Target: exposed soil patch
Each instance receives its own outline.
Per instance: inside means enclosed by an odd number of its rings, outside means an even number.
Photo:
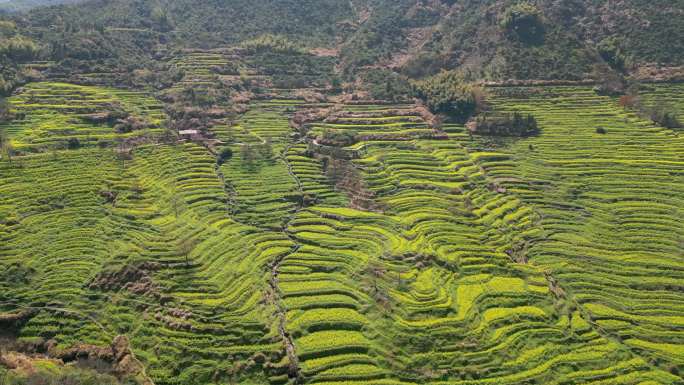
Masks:
[[[316,56],[325,57],[335,57],[339,55],[339,49],[337,48],[332,48],[318,47],[320,48],[315,48],[311,50],[310,51],[311,54]]]
[[[653,64],[651,65],[642,65],[631,71],[630,75],[637,80],[651,82],[684,82],[684,66],[672,67],[664,67]]]
[[[156,297],[160,297],[161,295],[158,287],[154,282],[150,274],[154,271],[160,268],[159,264],[152,262],[146,262],[135,265],[131,263],[118,270],[106,270],[97,275],[88,285],[89,289],[105,291],[115,291],[126,290],[134,294],[145,295],[150,295]]]
[[[120,335],[114,338],[110,346],[100,346],[85,344],[79,344],[66,349],[57,349],[55,340],[43,341],[37,341],[30,344],[17,342],[10,339],[3,339],[3,349],[0,353],[0,365],[12,370],[22,370],[30,373],[36,361],[50,361],[59,366],[74,365],[84,368],[95,370],[101,373],[113,375],[120,379],[135,379],[138,384],[153,385],[152,381],[146,376],[144,367],[131,351],[128,337]]]
[[[430,128],[438,128],[441,123],[439,117],[430,112],[427,107],[421,105],[417,105],[409,109],[390,109],[386,111],[378,111],[376,112],[368,111],[361,113],[349,111],[336,111],[328,110],[328,114],[321,118],[326,123],[340,123],[350,118],[355,118],[355,124],[375,124],[378,122],[372,118],[382,118],[388,116],[397,116],[408,117],[410,121],[420,122],[424,121]],[[315,117],[311,116],[312,120]]]
[[[315,122],[323,121],[331,114],[332,110],[328,108],[323,109],[321,108],[317,108],[313,109],[309,109],[301,110],[297,111],[294,115],[290,120],[290,126],[295,129],[302,133],[306,129],[306,125]]]
[[[175,308],[170,308],[165,314],[160,311],[154,314],[154,318],[158,321],[162,322],[168,327],[175,330],[184,330],[188,331],[193,330],[192,322],[188,322],[193,315],[191,311]]]
[[[374,192],[368,189],[361,174],[356,168],[350,160],[337,158],[333,156],[323,157],[324,172],[334,185],[337,190],[345,192],[348,196],[350,200],[350,207],[358,210],[379,212],[383,212],[383,206],[375,200],[375,196]]]
[[[28,309],[20,311],[9,313],[0,313],[0,331],[13,333],[12,332],[19,329],[38,313],[33,309]]]

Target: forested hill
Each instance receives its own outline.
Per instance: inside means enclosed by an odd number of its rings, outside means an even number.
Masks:
[[[579,79],[589,72],[593,64],[605,62],[620,71],[650,63],[665,65],[680,65],[684,60],[684,1],[632,1],[542,0],[526,2],[514,1],[473,0],[455,1],[426,1],[402,0],[392,2],[393,6],[382,5],[383,1],[369,1],[370,15],[348,46],[346,60],[362,65],[371,62],[390,63],[400,67],[411,76],[420,76],[446,68],[460,67],[478,77],[493,79],[526,78],[549,79]],[[378,49],[377,39],[383,42]]]
[[[34,8],[44,6],[56,5],[70,3],[74,3],[80,0],[0,0],[0,11],[9,12],[16,12],[25,11]]]
[[[143,29],[162,34],[176,45],[189,47],[206,46],[220,46],[234,43],[268,33],[277,34],[299,39],[307,45],[322,44],[333,45],[342,22],[353,18],[349,2],[337,0],[259,0],[255,1],[241,0],[220,1],[186,0],[175,1],[167,0],[92,0],[75,5],[58,8],[37,8],[25,16],[30,28],[40,29],[52,25],[67,24],[78,29],[94,27]]]
[[[680,0],[572,1],[542,0],[527,2],[492,0],[302,0],[239,0],[221,1],[187,0],[94,0],[72,5],[34,9],[18,19],[24,31],[45,44],[62,60],[63,50],[54,48],[65,41],[69,55],[77,58],[133,55],[138,62],[141,52],[151,56],[161,46],[165,49],[182,47],[209,48],[231,45],[266,34],[285,36],[308,48],[325,48],[338,56],[344,76],[352,77],[361,68],[368,66],[390,68],[411,78],[420,78],[432,75],[443,69],[456,69],[469,78],[492,80],[521,79],[560,79],[577,80],[591,77],[596,65],[607,65],[619,73],[635,73],[647,66],[653,76],[662,76],[663,69],[684,64],[684,2]],[[122,29],[138,32],[133,36],[119,37]]]

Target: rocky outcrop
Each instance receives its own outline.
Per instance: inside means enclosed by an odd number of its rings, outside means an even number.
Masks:
[[[313,108],[315,109],[298,110],[290,120],[290,126],[295,129],[301,132],[305,130],[305,126],[310,123],[323,121],[329,116],[332,111],[330,108]]]
[[[153,385],[153,382],[146,376],[144,367],[141,362],[137,359],[130,348],[130,343],[127,337],[122,334],[114,338],[110,346],[106,347],[84,344],[80,344],[65,350],[59,350],[52,348],[48,350],[48,356],[59,359],[66,363],[81,360],[100,361],[111,365],[111,372],[120,378],[135,378],[140,384],[147,385]]]
[[[144,366],[135,356],[130,347],[130,343],[127,337],[123,335],[116,336],[109,346],[101,346],[86,344],[78,344],[66,349],[59,349],[55,340],[40,340],[29,346],[22,343],[11,343],[11,341],[4,341],[3,346],[13,350],[0,352],[0,365],[12,370],[17,369],[30,369],[35,361],[51,361],[58,366],[67,366],[73,363],[78,363],[80,367],[93,369],[103,373],[113,375],[120,379],[133,380],[136,384],[147,385],[155,385],[147,376]]]
[[[27,322],[38,313],[33,309],[29,309],[20,311],[9,313],[0,313],[0,329],[5,331],[10,330],[14,330],[19,328]]]

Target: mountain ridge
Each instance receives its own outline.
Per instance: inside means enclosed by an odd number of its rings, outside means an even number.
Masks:
[[[494,81],[513,79],[580,80],[592,77],[596,65],[607,66],[619,73],[634,73],[644,66],[668,68],[684,65],[684,23],[677,22],[684,14],[683,1],[656,1],[660,6],[654,11],[652,2],[636,0],[618,2],[578,0],[569,1],[541,0],[530,2],[501,1],[375,0],[301,2],[264,0],[247,2],[241,0],[201,2],[194,0],[168,1],[117,0],[113,1],[90,0],[79,4],[33,9],[21,17],[29,29],[37,29],[55,19],[67,25],[88,29],[88,25],[102,25],[108,28],[127,28],[146,29],[159,34],[160,42],[168,46],[209,48],[234,44],[266,34],[282,35],[310,48],[321,46],[339,53],[338,57],[343,76],[352,77],[362,68],[373,67],[387,68],[412,78],[431,76],[442,70],[459,70],[466,78]],[[274,20],[270,17],[275,14],[282,16]],[[47,31],[41,36],[50,40]]]

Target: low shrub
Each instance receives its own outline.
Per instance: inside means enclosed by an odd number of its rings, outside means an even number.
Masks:
[[[328,146],[343,147],[348,146],[355,143],[356,141],[354,134],[348,131],[330,129],[326,129],[318,139],[318,143],[324,145]]]
[[[69,138],[67,141],[67,148],[70,149],[77,149],[81,147],[81,144],[78,138]]]
[[[36,272],[34,269],[20,262],[14,262],[0,268],[0,277],[2,281],[14,285],[25,284],[29,283]],[[8,218],[0,221],[0,223],[10,224],[17,219]]]
[[[682,128],[682,124],[678,119],[674,111],[666,106],[660,105],[659,105],[646,109],[646,113],[649,119],[655,123],[663,127],[671,129]]]
[[[625,94],[627,95],[622,95],[619,99],[619,105],[623,107],[624,108],[632,108],[636,107],[639,103],[639,97],[631,94]]]
[[[230,62],[220,66],[216,65],[210,67],[210,71],[217,74],[224,75],[239,75],[240,73],[240,69],[239,65],[233,62]]]
[[[117,132],[122,133],[127,133],[144,129],[150,127],[149,122],[136,116],[130,115],[124,119],[120,119],[114,127]]]
[[[472,121],[467,125],[471,133],[479,135],[506,136],[513,136],[526,137],[535,135],[539,133],[539,128],[536,120],[534,116],[530,114],[524,115],[516,111],[512,114],[508,114],[500,116],[491,116],[483,115]]]
[[[622,76],[605,63],[603,63],[594,65],[592,76],[598,84],[594,87],[594,91],[599,95],[614,96],[622,95],[626,90],[626,85]]]
[[[58,367],[53,369],[49,368],[39,368],[30,372],[21,374],[10,371],[4,380],[3,384],[12,385],[115,385],[119,385],[123,384],[132,385],[139,383],[132,379],[125,379],[120,381],[112,375],[102,374],[92,370],[82,369],[74,367]]]
[[[620,97],[618,104],[624,108],[634,109],[642,118],[650,120],[654,123],[666,128],[672,129],[676,129],[684,127],[678,118],[674,107],[660,100],[656,100],[651,106],[644,105],[640,97],[634,94],[627,94]]]
[[[229,148],[224,148],[219,154],[217,158],[217,163],[219,166],[223,164],[232,158],[233,154],[232,150]]]

